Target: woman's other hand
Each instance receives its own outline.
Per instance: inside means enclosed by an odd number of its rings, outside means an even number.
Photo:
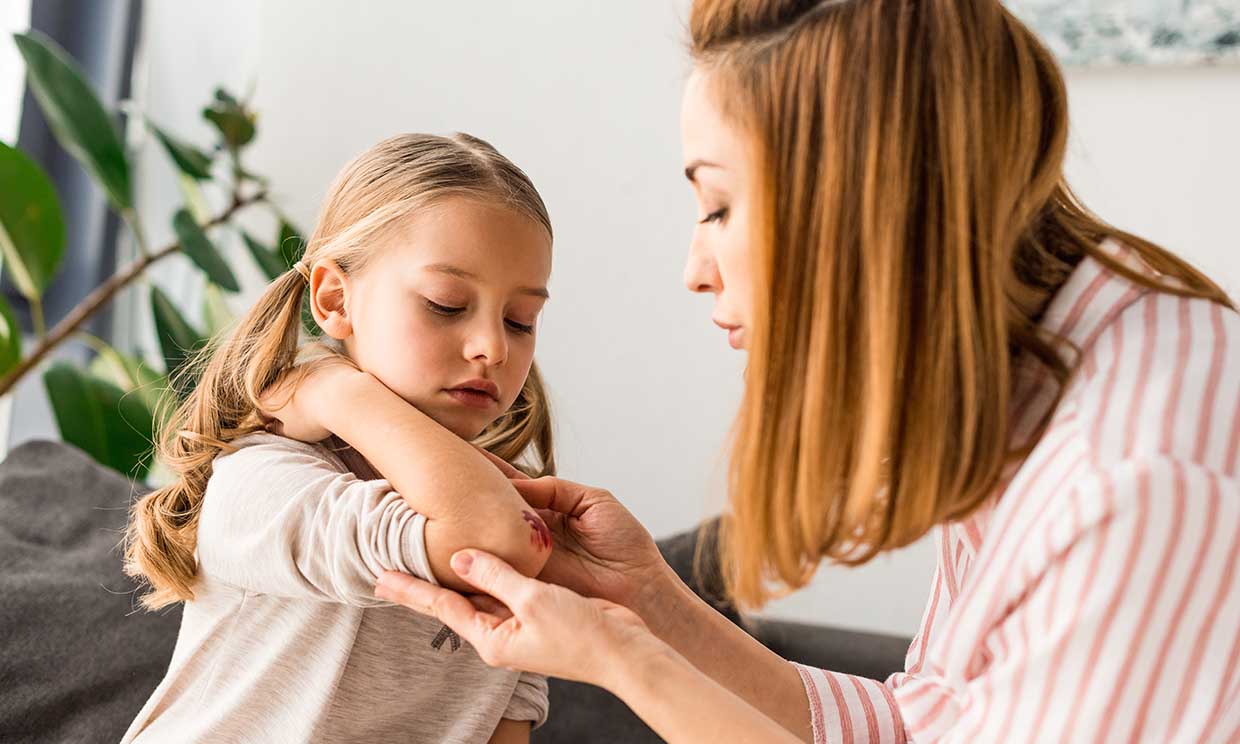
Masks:
[[[608,687],[617,668],[633,661],[635,654],[657,654],[664,648],[634,612],[608,600],[584,597],[568,589],[526,577],[490,553],[470,549],[455,553],[450,564],[459,576],[485,596],[470,598],[401,573],[387,572],[381,576],[375,592],[378,597],[438,618],[472,645],[486,664],[542,674]]]

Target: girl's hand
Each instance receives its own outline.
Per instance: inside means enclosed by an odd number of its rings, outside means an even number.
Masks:
[[[461,578],[486,595],[471,600],[455,592],[400,573],[384,572],[376,586],[376,596],[438,618],[471,644],[486,664],[585,682],[605,687],[613,684],[615,671],[641,653],[659,653],[663,646],[634,612],[606,600],[585,598],[565,588],[523,576],[505,562],[488,553],[471,549],[457,552],[450,561],[453,569]]]
[[[341,385],[360,380],[370,375],[361,371],[348,359],[332,354],[295,367],[286,372],[261,395],[259,413],[272,432],[289,438],[312,443],[325,439],[333,434],[324,424],[326,409],[332,402]]]

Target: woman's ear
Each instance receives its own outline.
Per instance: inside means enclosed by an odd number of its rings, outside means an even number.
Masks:
[[[347,304],[349,289],[349,278],[334,261],[316,261],[311,271],[310,282],[310,306],[314,319],[323,331],[332,338],[341,341],[352,335],[352,326],[347,310]]]

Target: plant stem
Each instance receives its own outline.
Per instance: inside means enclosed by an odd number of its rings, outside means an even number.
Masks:
[[[47,331],[41,298],[28,299],[29,308],[31,313],[31,318],[33,329],[37,338],[41,340],[46,339]]]
[[[74,332],[84,322],[111,300],[118,292],[143,274],[149,266],[166,257],[180,252],[182,246],[175,242],[153,253],[145,253],[115,273],[92,291],[46,335],[29,355],[0,379],[0,395],[7,393],[21,378],[33,368],[50,352]],[[266,192],[260,192],[248,198],[235,198],[228,208],[202,226],[204,230],[227,221],[240,209],[265,200]]]

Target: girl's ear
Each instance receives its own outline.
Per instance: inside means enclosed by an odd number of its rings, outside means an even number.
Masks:
[[[334,261],[316,261],[311,271],[310,282],[310,306],[314,319],[323,331],[332,338],[341,341],[352,335],[352,326],[347,310],[349,283],[348,277]]]

